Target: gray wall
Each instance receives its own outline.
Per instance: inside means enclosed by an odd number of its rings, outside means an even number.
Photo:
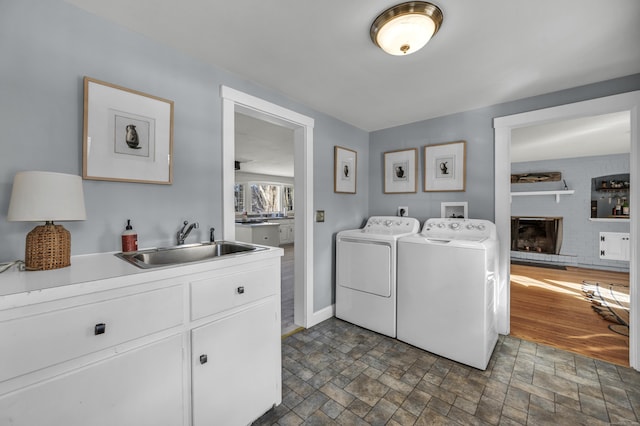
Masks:
[[[523,196],[513,197],[510,213],[514,216],[556,216],[563,217],[563,239],[560,256],[531,254],[530,260],[538,257],[542,260],[586,267],[601,267],[625,271],[629,271],[629,262],[605,260],[599,259],[599,232],[630,232],[630,222],[603,222],[590,220],[591,188],[591,179],[599,176],[630,172],[630,156],[627,154],[512,163],[512,173],[560,171],[569,189],[575,190],[574,195],[562,195],[558,204],[553,196]],[[563,182],[541,182],[535,183],[511,184],[512,192],[556,190],[563,189]],[[603,204],[609,200],[598,200]]]
[[[72,233],[72,253],[77,254],[119,250],[119,238],[128,217],[138,232],[141,246],[170,245],[182,220],[199,220],[201,227],[195,238],[206,239],[206,231],[211,225],[221,230],[221,103],[218,87],[223,84],[314,118],[314,209],[326,211],[326,222],[314,224],[314,307],[317,311],[333,302],[334,238],[337,231],[358,227],[368,215],[394,214],[398,205],[409,205],[411,215],[423,219],[439,215],[441,201],[468,201],[471,217],[493,219],[493,117],[500,116],[640,89],[640,74],[588,86],[438,118],[369,134],[232,74],[206,64],[95,17],[60,0],[0,1],[0,120],[2,153],[0,157],[0,262],[23,258],[25,235],[35,224],[5,221],[14,173],[24,170],[41,170],[81,174],[82,150],[83,75],[175,101],[174,126],[174,184],[169,186],[162,185],[84,181],[88,220],[64,224]],[[421,180],[418,194],[382,195],[382,153],[389,150],[460,140],[467,140],[467,190],[462,193],[423,193]],[[358,151],[357,195],[335,194],[333,190],[333,148],[335,144]]]
[[[495,165],[493,118],[627,92],[640,89],[640,73],[630,76],[581,87],[464,112],[373,132],[370,135],[370,182],[369,215],[395,214],[397,206],[404,205],[409,206],[409,215],[422,221],[431,217],[440,217],[440,203],[451,201],[468,201],[469,217],[494,220],[494,167],[510,167],[509,163]],[[466,181],[466,190],[462,192],[423,192],[424,169],[423,164],[424,146],[456,141],[467,140]],[[384,175],[383,162],[384,152],[407,148],[419,148],[419,179],[417,194],[383,194]]]
[[[349,196],[334,194],[332,185],[333,145],[338,144],[359,152],[359,175],[368,176],[368,133],[289,100],[283,96],[204,63],[91,15],[60,0],[0,1],[0,121],[2,153],[0,157],[0,262],[24,258],[25,235],[36,224],[6,221],[6,217],[14,173],[24,170],[43,170],[75,174],[82,174],[83,76],[88,76],[174,101],[174,183],[170,185],[83,181],[88,220],[81,222],[68,222],[63,225],[72,232],[72,254],[78,254],[119,250],[120,235],[129,217],[138,233],[140,247],[173,244],[175,232],[183,220],[198,220],[201,226],[194,239],[207,239],[206,231],[211,225],[222,230],[221,185],[221,102],[218,87],[223,84],[314,118],[314,201],[316,208],[327,210],[327,222],[315,224],[314,290],[316,310],[330,305],[333,298],[333,269],[332,235],[342,229],[359,226],[368,209],[368,188],[365,180],[358,181],[358,194]]]

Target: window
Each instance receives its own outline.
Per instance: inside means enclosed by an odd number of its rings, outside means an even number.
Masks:
[[[292,185],[287,185],[279,183],[265,182],[250,182],[246,183],[236,183],[234,187],[235,209],[236,213],[246,212],[250,214],[260,214],[283,213],[293,212],[294,208],[294,189]]]
[[[243,184],[235,184],[234,188],[235,210],[236,213],[241,213],[245,211],[244,191],[245,185]]]
[[[251,183],[250,187],[251,189],[251,213],[267,213],[282,212],[282,207],[281,209],[282,202],[281,198],[282,192],[282,185],[263,183]]]
[[[285,212],[293,211],[294,209],[294,199],[293,192],[294,190],[292,186],[284,186],[283,189],[283,200],[284,208]]]

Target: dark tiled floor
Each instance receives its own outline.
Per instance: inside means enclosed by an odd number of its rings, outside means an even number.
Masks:
[[[312,328],[286,338],[283,342],[283,402],[256,421],[254,425],[445,425],[569,425],[640,424],[640,372],[514,338],[501,336],[487,370],[481,371],[434,355],[398,341],[333,318]]]

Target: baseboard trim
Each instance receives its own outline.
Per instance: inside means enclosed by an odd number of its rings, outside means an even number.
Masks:
[[[307,328],[310,328],[328,319],[332,318],[335,314],[335,304],[330,305],[318,311],[316,311],[312,314],[311,323],[309,323]]]

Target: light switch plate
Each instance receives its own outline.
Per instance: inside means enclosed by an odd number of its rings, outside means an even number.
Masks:
[[[325,214],[324,210],[317,210],[316,213],[316,222],[324,222],[325,220]]]

